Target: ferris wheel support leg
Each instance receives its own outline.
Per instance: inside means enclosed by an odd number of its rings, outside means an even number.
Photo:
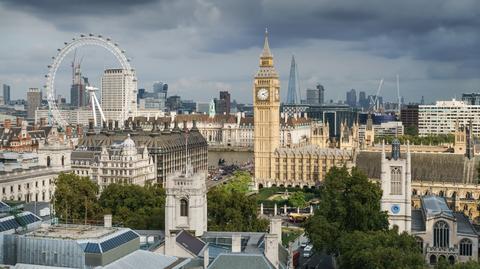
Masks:
[[[106,118],[105,117],[102,109],[99,103],[98,99],[94,93],[93,97],[100,113],[102,122],[106,122]]]
[[[93,115],[94,121],[94,126],[97,126],[96,109],[95,108],[94,98],[95,100],[94,95],[91,95],[91,102]]]

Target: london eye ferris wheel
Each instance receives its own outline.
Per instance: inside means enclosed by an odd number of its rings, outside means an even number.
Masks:
[[[125,70],[133,71],[129,59],[125,56],[125,51],[121,49],[117,43],[113,42],[110,38],[106,38],[101,35],[96,35],[92,34],[86,35],[81,34],[80,37],[72,38],[72,42],[64,42],[64,47],[57,49],[57,53],[56,56],[52,57],[53,62],[48,67],[49,70],[47,75],[45,75],[46,81],[44,88],[47,95],[48,106],[52,117],[52,124],[55,124],[64,129],[70,124],[67,119],[64,118],[58,107],[56,98],[55,79],[57,72],[62,62],[68,54],[78,48],[85,46],[93,46],[102,47],[115,56],[116,60],[120,63],[122,69]],[[122,107],[122,111],[118,116],[118,120],[122,122],[130,117],[132,112],[129,108],[129,104],[132,103],[132,94],[125,94],[125,103]],[[89,87],[88,91],[89,91],[94,119],[96,124],[96,120],[95,105],[99,109],[102,120],[106,120],[104,116],[99,103],[94,94],[95,87]],[[136,76],[132,75],[131,79],[136,82]]]

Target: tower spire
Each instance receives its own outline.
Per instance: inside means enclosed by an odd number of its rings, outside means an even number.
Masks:
[[[272,55],[269,47],[268,36],[268,28],[265,28],[265,33],[264,46],[263,51],[261,57],[273,57],[273,55]]]

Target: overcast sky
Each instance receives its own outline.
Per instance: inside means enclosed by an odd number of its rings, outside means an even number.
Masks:
[[[381,77],[386,79],[381,95],[390,100],[396,99],[395,75],[399,73],[401,94],[408,101],[418,101],[423,94],[428,101],[458,97],[464,92],[480,91],[480,0],[404,0],[400,1],[370,0],[361,1],[317,0],[159,0],[0,0],[0,83],[11,84],[14,98],[23,98],[29,87],[42,87],[52,57],[63,43],[82,33],[93,33],[111,37],[125,50],[137,72],[139,87],[150,90],[154,81],[162,81],[169,84],[170,94],[180,94],[182,98],[206,101],[217,96],[219,90],[230,90],[232,98],[242,102],[252,102],[252,79],[258,67],[258,57],[261,51],[265,26],[270,32],[270,44],[281,79],[282,97],[286,97],[291,56],[295,55],[298,66],[302,90],[320,83],[325,86],[327,99],[345,99],[345,92],[351,88],[373,94]],[[98,86],[102,69],[118,66],[113,57],[101,48],[85,48],[77,51],[77,57],[82,57],[83,74]],[[71,56],[64,62],[57,78],[57,93],[68,95]]]

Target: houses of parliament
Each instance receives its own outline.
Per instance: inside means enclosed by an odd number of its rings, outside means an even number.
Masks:
[[[277,186],[292,187],[316,187],[322,182],[330,168],[338,166],[356,167],[362,171],[373,181],[379,181],[381,172],[381,147],[373,143],[375,136],[371,121],[367,121],[363,138],[359,134],[359,126],[356,122],[351,128],[342,123],[339,140],[332,144],[329,137],[329,127],[327,123],[319,123],[312,125],[311,132],[306,142],[289,144],[281,143],[280,132],[281,124],[279,76],[274,65],[274,58],[269,46],[268,37],[266,32],[263,50],[260,56],[259,69],[254,78],[253,93],[254,115],[254,154],[255,170],[254,179],[256,188]],[[411,184],[412,206],[418,209],[421,195],[435,195],[445,197],[455,210],[462,211],[470,218],[480,224],[480,206],[476,203],[480,197],[480,159],[473,141],[471,126],[460,126],[456,124],[454,133],[455,142],[447,148],[438,146],[420,145],[410,145],[411,155]]]

